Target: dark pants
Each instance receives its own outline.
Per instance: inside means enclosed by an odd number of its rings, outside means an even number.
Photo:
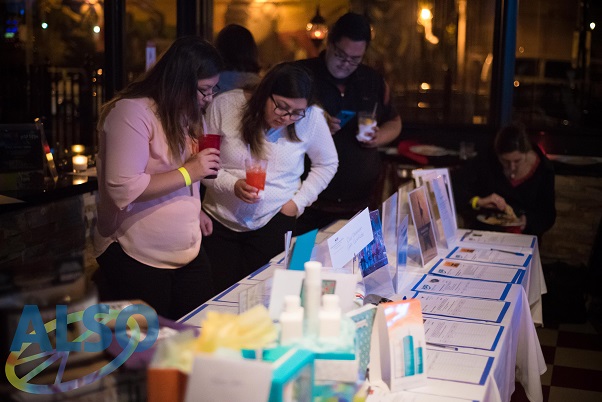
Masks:
[[[154,308],[158,315],[174,320],[179,319],[212,297],[216,294],[212,281],[211,266],[203,247],[196,258],[185,266],[175,269],[167,269],[155,268],[141,263],[125,253],[119,244],[115,242],[109,246],[105,252],[97,258],[100,267],[94,279],[98,287],[101,301],[141,299]]]
[[[294,230],[296,218],[287,216],[279,212],[263,227],[257,230],[244,232],[236,232],[227,228],[212,218],[213,224],[213,233],[209,236],[203,238],[203,244],[213,268],[213,281],[219,293],[250,274],[268,262],[272,258],[284,250],[284,236],[286,232]]]

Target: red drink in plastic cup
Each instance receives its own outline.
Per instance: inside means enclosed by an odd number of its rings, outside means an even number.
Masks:
[[[204,134],[199,137],[199,145],[198,150],[199,152],[203,150],[204,149],[211,148],[220,149],[221,139],[221,135],[217,134]]]
[[[210,148],[214,148],[220,151],[221,138],[221,134],[204,134],[199,137],[198,142],[198,150],[199,152],[205,149]],[[207,179],[215,179],[218,175],[211,175],[204,177]]]

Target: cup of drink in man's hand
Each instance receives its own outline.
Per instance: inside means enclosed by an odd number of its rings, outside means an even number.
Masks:
[[[212,148],[220,150],[221,140],[221,134],[219,134],[217,129],[208,128],[206,133],[199,136],[198,141],[198,150],[199,152],[203,150],[208,148]],[[215,179],[218,175],[211,175],[204,177],[207,179]]]
[[[258,189],[258,193],[263,191],[265,187],[266,175],[268,161],[264,159],[250,158],[245,159],[246,179],[246,183]]]
[[[358,134],[356,135],[356,139],[361,142],[367,142],[371,140],[374,135],[374,131],[377,125],[377,122],[373,113],[368,111],[359,111],[358,114]]]

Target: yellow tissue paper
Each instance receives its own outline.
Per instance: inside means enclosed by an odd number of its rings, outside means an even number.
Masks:
[[[270,317],[267,309],[262,305],[258,305],[239,315],[224,313],[220,313],[212,311],[208,312],[205,320],[202,324],[201,336],[197,339],[196,348],[197,352],[213,353],[220,348],[224,348],[237,350],[246,349],[256,349],[265,347],[277,339],[277,330]]]

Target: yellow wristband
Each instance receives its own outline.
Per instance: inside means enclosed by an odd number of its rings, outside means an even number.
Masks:
[[[178,168],[178,169],[184,178],[186,186],[190,186],[192,183],[191,178],[188,171],[183,167]]]
[[[473,209],[477,210],[479,209],[478,202],[480,198],[477,195],[470,200],[470,203]]]

